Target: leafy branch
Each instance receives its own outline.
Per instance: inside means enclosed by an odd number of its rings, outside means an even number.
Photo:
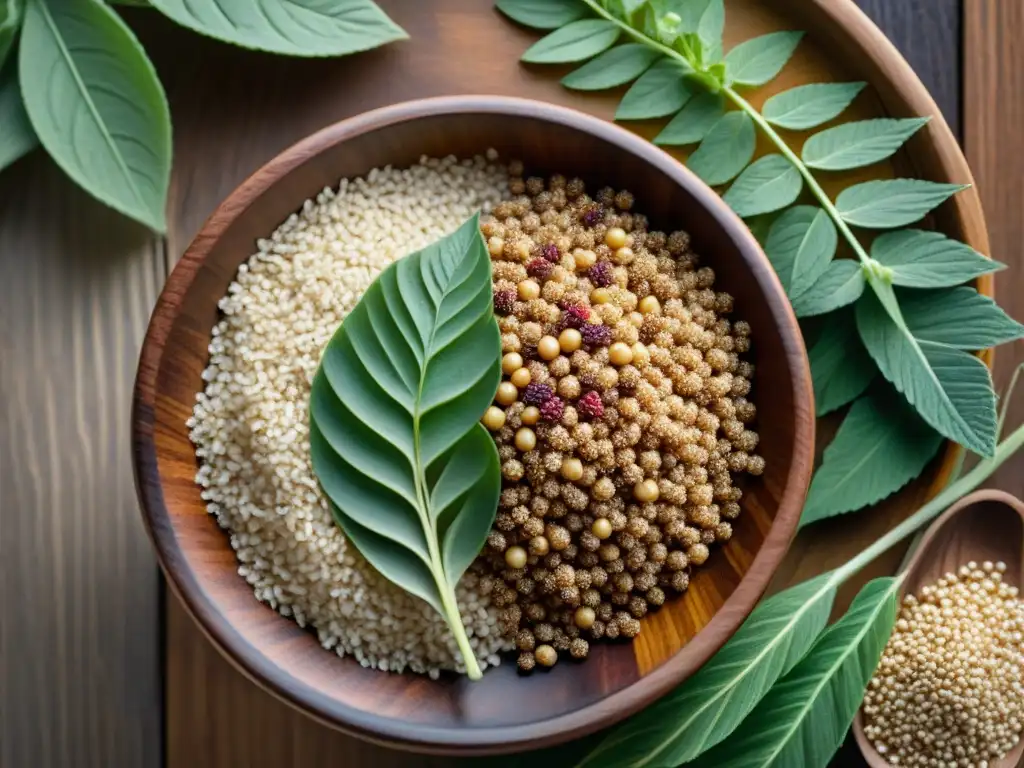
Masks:
[[[809,350],[819,415],[853,404],[814,479],[802,524],[858,509],[891,495],[921,473],[946,437],[983,456],[992,456],[996,440],[995,396],[988,369],[973,352],[1023,337],[1024,328],[965,283],[1004,266],[939,233],[906,228],[966,187],[910,178],[870,181],[847,187],[833,201],[815,176],[869,166],[893,156],[928,118],[877,119],[835,124],[811,135],[800,148],[783,133],[816,129],[838,118],[865,87],[864,83],[819,83],[799,86],[770,97],[759,112],[742,93],[773,80],[792,57],[804,34],[796,31],[777,32],[748,40],[723,53],[724,3],[717,0],[498,0],[497,7],[516,22],[550,31],[521,57],[527,63],[584,63],[561,80],[568,89],[601,90],[631,83],[616,113],[616,120],[671,118],[653,141],[662,146],[697,145],[687,159],[688,167],[710,185],[723,188],[723,199],[757,231],[799,318],[816,318],[821,334]],[[776,151],[754,160],[757,132],[766,137]],[[856,229],[885,231],[867,249]],[[854,258],[836,258],[840,241],[847,245]],[[887,439],[875,428],[885,420]]]

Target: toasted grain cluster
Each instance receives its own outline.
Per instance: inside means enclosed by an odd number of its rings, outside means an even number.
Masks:
[[[197,477],[208,510],[228,532],[239,562],[238,572],[253,587],[256,597],[302,625],[314,627],[323,646],[342,655],[351,654],[364,666],[393,671],[408,669],[436,676],[441,669],[463,669],[456,645],[443,620],[426,603],[390,583],[361,557],[333,520],[311,465],[308,431],[309,387],[326,343],[382,268],[455,230],[481,206],[486,210],[508,195],[506,170],[482,158],[464,161],[427,159],[409,169],[377,168],[364,178],[342,181],[337,191],[326,189],[258,246],[258,252],[243,264],[220,305],[224,318],[213,328],[209,365],[202,377],[206,383],[188,423],[201,465]],[[457,587],[460,611],[481,667],[500,662],[498,654],[512,645],[497,629],[497,607],[480,591],[477,574],[467,574]]]
[[[748,399],[754,367],[740,356],[749,349],[751,328],[743,321],[729,322],[733,297],[713,290],[715,272],[699,265],[686,232],[649,232],[645,217],[632,212],[633,195],[604,188],[592,199],[580,180],[521,178],[521,168],[510,167],[512,198],[497,205],[481,225],[493,263],[495,307],[502,335],[504,376],[493,405],[482,418],[498,443],[505,486],[485,557],[494,577],[482,584],[495,604],[503,607],[500,627],[515,637],[522,670],[554,664],[560,651],[584,659],[592,639],[634,637],[646,612],[663,604],[668,594],[686,591],[692,569],[708,560],[711,545],[730,539],[742,492],[732,481],[738,473],[762,474],[765,461],[755,453],[759,436],[750,428],[757,411]]]
[[[1018,598],[1018,589],[1003,582],[1005,563],[971,562],[921,590],[918,596],[908,595],[865,699],[865,734],[888,763],[895,766],[959,766],[983,768],[1008,754],[1020,740],[1024,720],[1024,604]]]

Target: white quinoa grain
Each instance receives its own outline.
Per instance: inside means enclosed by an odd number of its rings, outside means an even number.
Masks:
[[[424,158],[410,169],[376,168],[364,178],[341,181],[338,190],[325,189],[267,238],[257,241],[257,252],[243,265],[219,305],[222,315],[209,346],[211,359],[188,427],[201,465],[196,477],[209,512],[228,533],[239,562],[238,572],[252,587],[256,597],[304,627],[314,627],[324,648],[357,658],[363,666],[399,672],[406,669],[436,677],[441,669],[465,670],[446,624],[431,607],[388,582],[351,547],[333,520],[312,469],[308,438],[308,400],[310,385],[326,343],[380,271],[390,263],[452,232],[479,208],[486,210],[509,195],[506,173],[491,154],[470,161]],[[477,575],[468,572],[456,589],[463,619],[482,668],[499,663],[498,653],[512,647],[497,631],[497,609],[477,588]]]

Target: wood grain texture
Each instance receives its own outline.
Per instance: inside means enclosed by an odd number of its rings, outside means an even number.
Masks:
[[[7,170],[0,181],[0,532],[0,766],[49,768],[159,765],[161,753],[161,621],[156,564],[138,515],[128,451],[128,403],[143,330],[167,270],[160,241],[77,190],[39,151]]]

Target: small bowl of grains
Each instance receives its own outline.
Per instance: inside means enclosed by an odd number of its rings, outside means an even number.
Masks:
[[[214,213],[176,267],[160,297],[144,344],[135,393],[133,453],[143,514],[170,586],[221,652],[258,684],[317,720],[362,737],[418,751],[459,755],[508,753],[558,744],[612,725],[660,697],[694,673],[734,633],[762,595],[796,531],[813,462],[813,396],[802,338],[784,292],[754,237],[716,194],[667,154],[619,127],[564,108],[518,99],[473,96],[430,99],[381,109],[331,126],[284,152],[244,183]],[[458,639],[435,609],[383,576],[344,534],[335,494],[327,500],[311,458],[310,390],[329,341],[386,267],[460,229],[479,241],[480,278],[493,295],[494,353],[495,396],[480,411],[484,446],[497,452],[495,519],[478,553],[469,550],[465,574],[447,588],[465,631]]]

